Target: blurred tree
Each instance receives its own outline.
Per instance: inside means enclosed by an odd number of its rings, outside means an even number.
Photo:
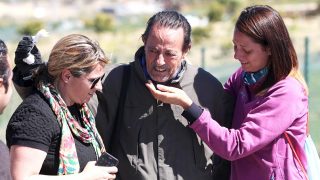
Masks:
[[[218,1],[214,1],[209,5],[208,16],[209,21],[212,22],[220,21],[223,17],[224,16],[231,17],[235,15],[238,11],[242,4],[242,1],[240,0],[216,0]]]
[[[209,6],[208,14],[207,14],[209,21],[210,22],[214,23],[213,22],[219,21],[221,20],[223,15],[225,11],[225,6],[221,3],[218,1],[213,1]]]
[[[244,1],[238,0],[227,0],[226,2],[225,0],[226,6],[226,12],[227,12],[229,16],[231,16],[235,15],[241,6],[243,2]]]
[[[205,39],[209,39],[210,37],[210,33],[211,29],[208,27],[195,27],[194,29],[193,27],[192,34],[192,40],[194,44],[198,44]]]
[[[37,33],[40,29],[44,28],[44,23],[42,21],[38,20],[30,20],[28,21],[20,27],[18,27],[18,30],[17,30],[19,34],[24,35],[33,35]]]
[[[163,6],[164,4],[164,9],[169,10],[179,10],[177,11],[181,10],[181,8],[182,2],[177,0],[162,0]]]
[[[98,33],[106,31],[110,31],[113,30],[114,26],[113,18],[109,15],[104,13],[98,13],[94,18],[93,20],[87,20],[85,23],[86,27],[91,28],[96,32]]]

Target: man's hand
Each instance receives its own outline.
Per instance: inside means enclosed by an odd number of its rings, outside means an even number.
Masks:
[[[145,84],[151,93],[156,99],[161,101],[165,103],[172,104],[180,105],[182,108],[186,109],[190,107],[192,103],[192,101],[189,97],[183,90],[173,87],[171,87],[159,84],[158,84],[156,88],[153,83],[150,80],[149,82]]]

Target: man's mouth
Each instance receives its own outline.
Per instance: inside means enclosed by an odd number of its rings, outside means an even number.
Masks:
[[[153,69],[158,72],[165,72],[166,70],[166,68],[156,67]]]

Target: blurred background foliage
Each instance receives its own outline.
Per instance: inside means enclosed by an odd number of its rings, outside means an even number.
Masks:
[[[115,28],[112,16],[109,15],[104,13],[97,13],[94,17],[93,19],[88,19],[90,20],[85,21],[85,24],[86,28],[91,29],[93,29],[96,33],[100,33],[108,31],[111,31],[115,29]]]
[[[37,33],[40,29],[44,28],[44,24],[45,25],[42,21],[34,19],[33,20],[29,20],[25,22],[25,23],[18,27],[17,32],[21,35],[33,35]]]
[[[0,0],[0,38],[7,42],[11,58],[13,61],[16,45],[24,34],[33,35],[39,30],[44,28],[51,33],[49,37],[39,41],[38,46],[45,61],[48,57],[51,49],[57,40],[68,34],[75,33],[80,33],[97,40],[113,63],[125,63],[132,60],[136,49],[142,45],[141,37],[147,21],[152,14],[163,9],[171,9],[178,10],[187,17],[193,29],[192,34],[193,46],[188,56],[188,60],[192,63],[203,67],[217,77],[224,83],[227,78],[240,65],[233,58],[233,49],[232,38],[234,23],[242,9],[247,6],[257,4],[267,4],[278,10],[284,19],[300,59],[301,70],[304,70],[305,54],[304,42],[306,37],[310,38],[310,69],[309,73],[310,79],[309,83],[310,93],[309,99],[310,113],[310,130],[320,150],[320,138],[319,133],[320,121],[320,96],[318,92],[320,88],[320,84],[317,78],[320,74],[320,0],[107,0],[80,0],[76,1],[68,0]],[[4,140],[6,125],[12,113],[22,100],[15,94],[4,114],[0,116],[0,138]]]

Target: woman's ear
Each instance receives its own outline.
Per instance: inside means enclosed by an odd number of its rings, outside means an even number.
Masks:
[[[71,70],[65,69],[63,70],[62,70],[61,74],[61,78],[63,82],[68,83],[72,75],[70,71]]]

